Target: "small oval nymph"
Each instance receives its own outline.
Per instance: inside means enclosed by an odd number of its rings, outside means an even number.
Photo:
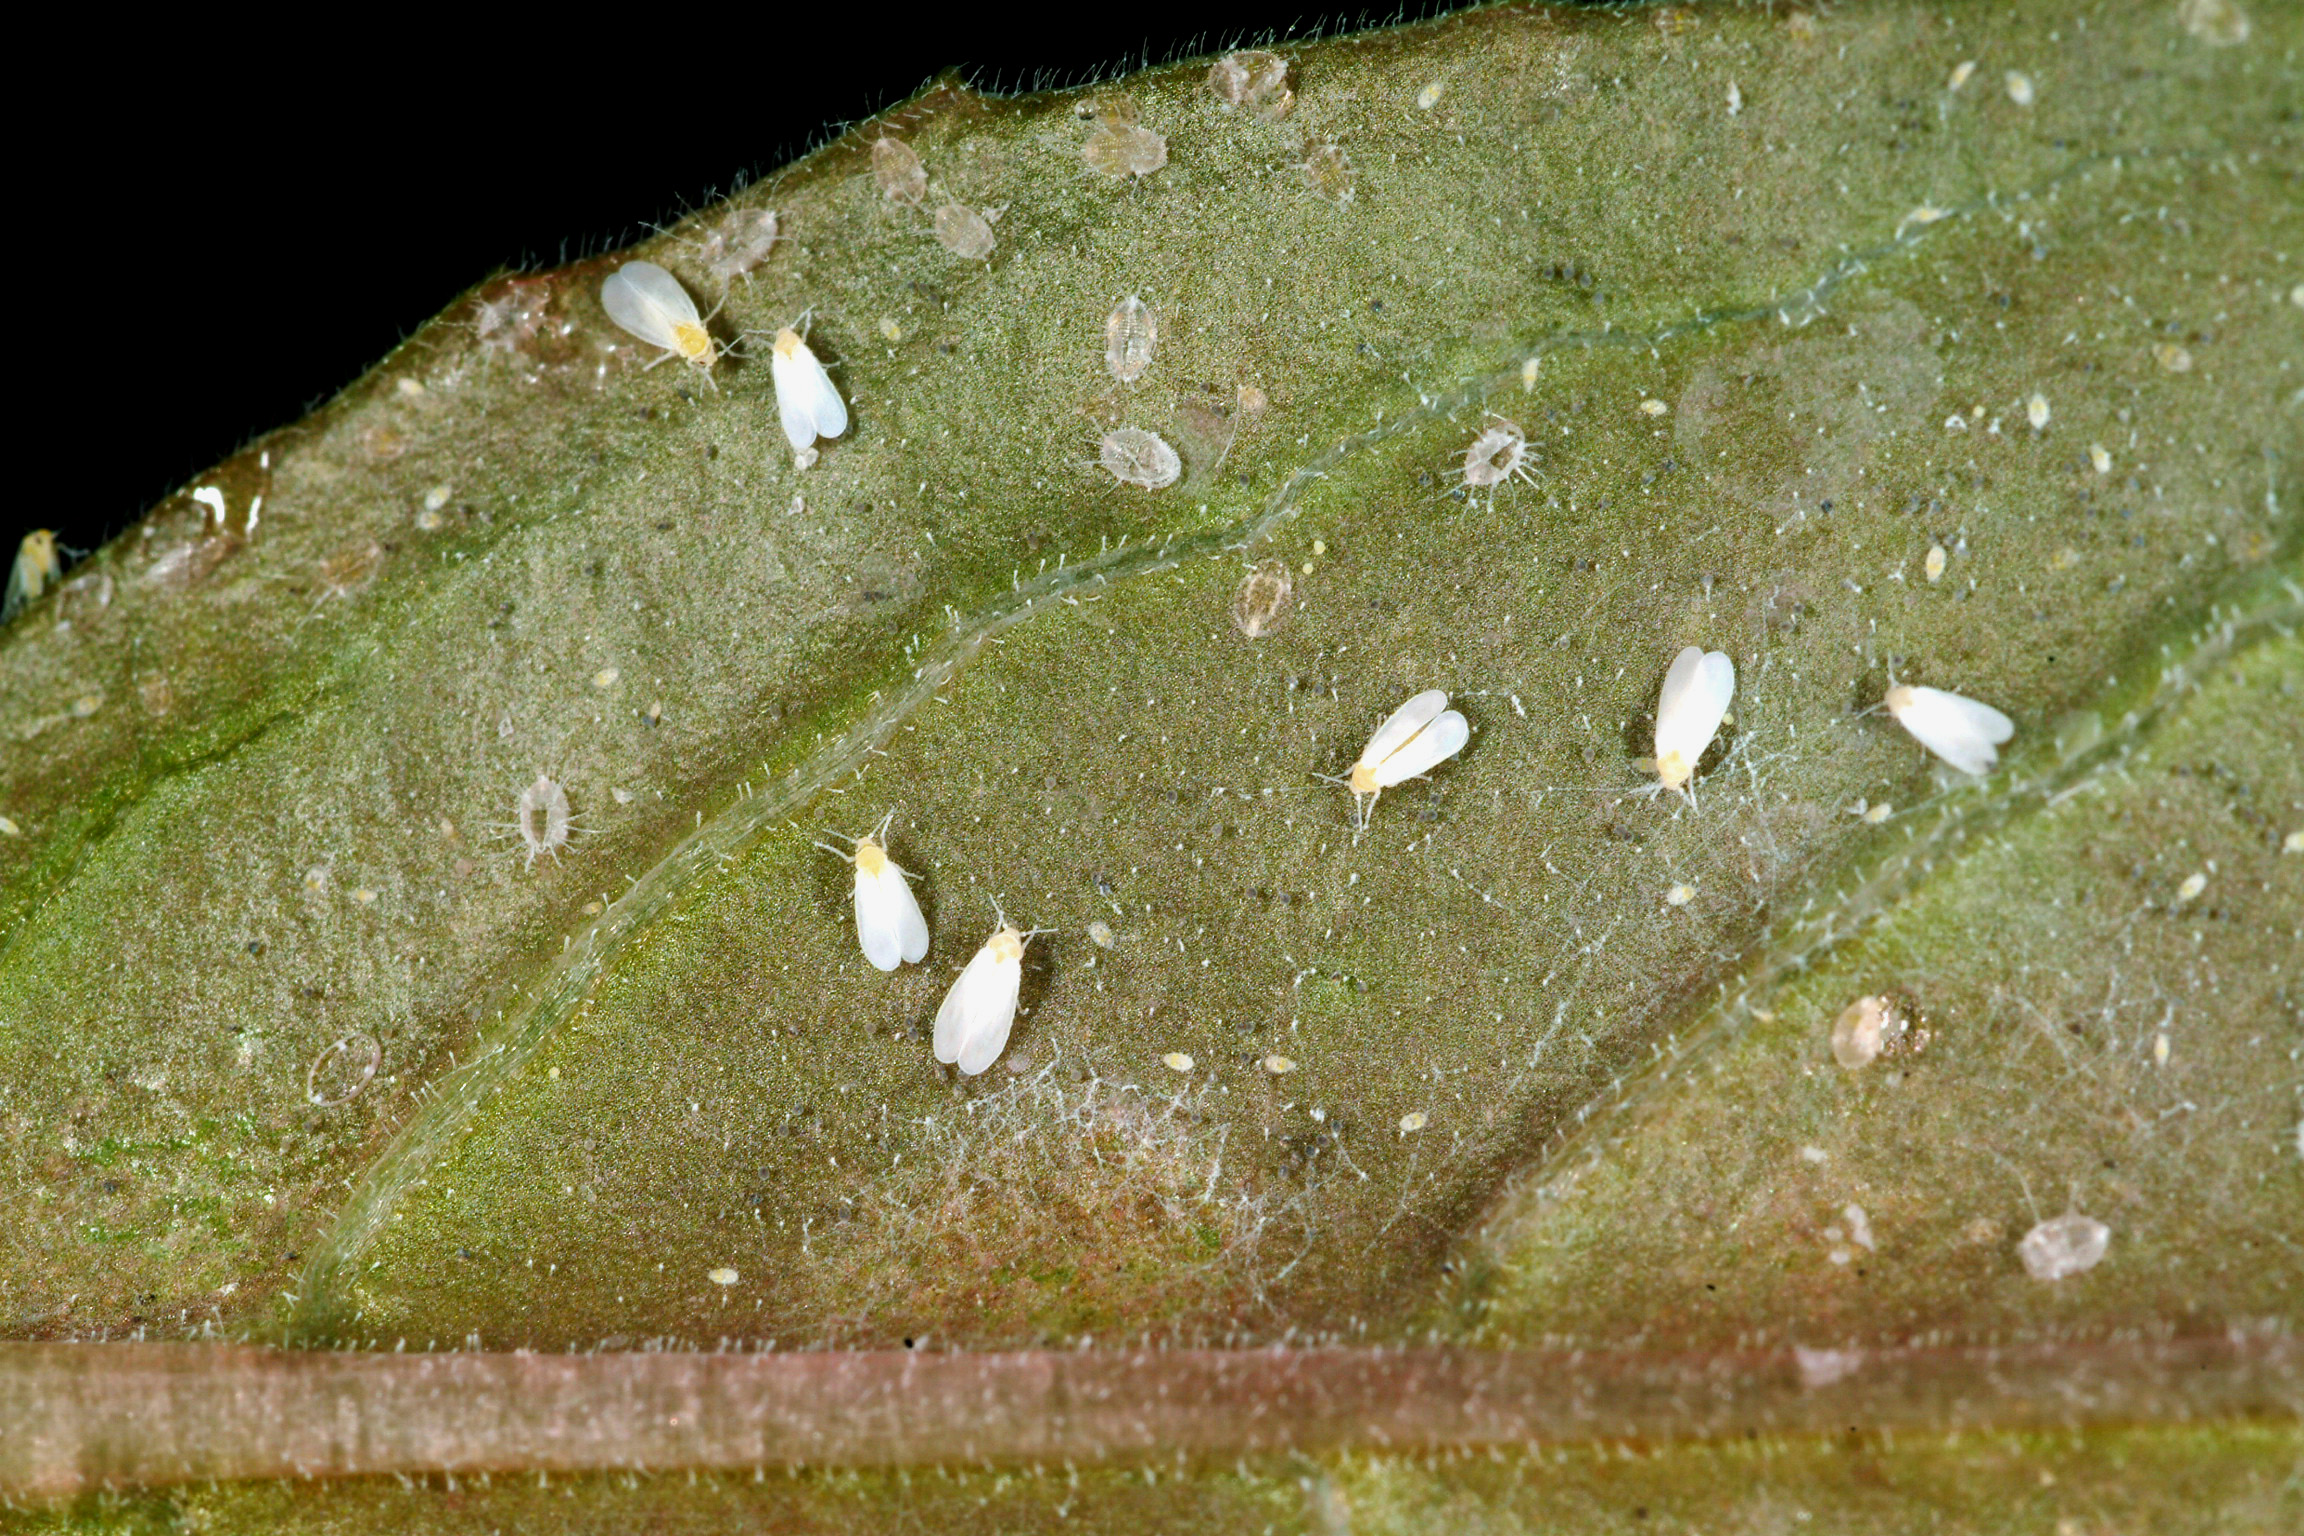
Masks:
[[[838,438],[849,426],[847,409],[823,366],[800,334],[786,326],[774,338],[771,360],[771,374],[784,432],[796,453],[807,454],[818,438]]]
[[[1699,761],[1710,746],[1734,695],[1735,673],[1732,661],[1723,653],[1690,646],[1677,653],[1660,690],[1655,736],[1656,770],[1661,786],[1686,796]]]
[[[700,253],[708,269],[724,290],[736,277],[747,276],[766,259],[779,236],[778,213],[768,209],[736,209],[731,211],[702,239]]]
[[[995,237],[988,221],[974,209],[955,202],[947,202],[936,209],[932,221],[932,232],[937,242],[954,254],[966,259],[977,260],[988,258],[995,248]]]
[[[2108,1250],[2111,1229],[2101,1220],[2074,1212],[2037,1223],[2019,1240],[2018,1255],[2028,1275],[2036,1281],[2054,1282],[2091,1269],[2103,1260]]]
[[[1331,202],[1348,205],[1353,199],[1355,175],[1348,156],[1341,146],[1331,143],[1311,147],[1300,169],[1306,183],[1314,193]]]
[[[1925,686],[1899,685],[1888,690],[1885,701],[1887,709],[1910,734],[1935,755],[1962,772],[1979,775],[1989,772],[1997,762],[1998,747],[2013,735],[2013,723],[1999,710],[1964,696]]]
[[[1144,373],[1152,360],[1157,339],[1156,314],[1137,296],[1131,295],[1113,309],[1105,321],[1106,357],[1108,370],[1118,382],[1132,382]]]
[[[1099,464],[1120,482],[1150,490],[1158,490],[1172,484],[1181,476],[1181,461],[1174,448],[1156,434],[1133,427],[1124,427],[1105,434],[1099,444]]]
[[[610,319],[627,332],[701,370],[710,370],[717,356],[716,348],[692,297],[668,270],[652,262],[638,260],[626,263],[602,282],[601,301]]]
[[[1248,572],[1237,589],[1231,611],[1232,620],[1239,632],[1253,640],[1270,632],[1287,613],[1292,603],[1292,578],[1286,561],[1271,559],[1259,563]]]
[[[515,828],[525,850],[527,867],[540,855],[556,856],[558,850],[567,843],[572,829],[570,804],[562,785],[541,772],[534,781],[521,791],[515,806]]]
[[[1099,174],[1115,179],[1128,176],[1144,177],[1163,167],[1167,160],[1166,140],[1163,135],[1138,123],[1104,123],[1092,132],[1081,151],[1084,163]]]
[[[904,141],[885,135],[872,142],[871,163],[875,181],[884,196],[892,201],[911,206],[922,202],[927,189],[927,178],[923,164],[917,153]]]

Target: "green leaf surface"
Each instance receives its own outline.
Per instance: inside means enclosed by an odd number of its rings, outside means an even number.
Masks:
[[[711,322],[723,343],[810,317],[855,425],[803,470],[779,430],[763,338],[704,378],[614,329],[597,300],[610,260],[485,283],[334,403],[193,483],[0,632],[0,1189],[0,1333],[15,1339],[217,1337],[392,1350],[1389,1343],[1814,1350],[1828,1373],[1896,1345],[2288,1333],[2304,1292],[2304,587],[2296,509],[2304,292],[2295,9],[2134,3],[1947,13],[1885,1],[1813,11],[1496,9],[1292,49],[1286,113],[1227,106],[1199,60],[1078,94],[993,101],[946,84],[741,196],[785,234]],[[1660,1446],[1643,1462],[1338,1457],[1099,1485],[1096,1520],[1216,1529],[1626,1529],[1632,1503],[1710,1529],[1772,1528],[1807,1498],[1842,1529],[1896,1529],[1941,1506],[1952,1530],[2262,1517],[2296,1496],[2294,1419],[1972,1445],[1782,1440],[1748,1486],[1731,1445]],[[185,1494],[214,1528],[620,1528],[644,1505],[700,1529],[771,1518],[799,1529],[901,1501],[938,1530],[1056,1523],[1062,1475],[945,1472],[932,1497],[885,1474],[818,1475],[759,1504],[734,1482],[459,1492],[454,1507],[375,1484]],[[927,1027],[999,904],[1033,939],[1013,1041],[980,1079],[936,1066]],[[935,931],[928,962],[884,977],[857,954],[845,865],[814,846],[884,814]],[[1739,689],[1691,801],[1645,792],[1659,679],[1684,644],[1727,651]],[[1473,725],[1461,757],[1383,796],[1360,836],[1337,775],[1402,698],[1444,687]],[[1936,764],[1877,706],[1893,678],[1989,700],[2017,725],[1999,770],[1978,781]],[[2067,1211],[2110,1228],[2101,1263],[2051,1283],[2026,1272],[2019,1239]],[[1145,491],[1098,466],[1099,437],[1127,425],[1175,445],[1182,478]],[[1912,1026],[1868,1066],[1837,1064],[1832,1022],[1871,995]],[[1106,314],[1134,294],[1159,321],[1151,366],[1123,384],[1105,366]],[[538,858],[521,842],[517,798],[541,774],[564,786],[576,830]],[[1142,177],[1095,168],[1121,92],[1167,155]],[[644,250],[711,303],[710,208]],[[931,187],[919,208],[882,195],[870,145],[888,133],[918,151]],[[1465,450],[1500,420],[1526,435],[1523,473],[1467,487]],[[1253,637],[1233,613],[1253,564],[1282,562],[1293,602]],[[997,214],[985,260],[940,245],[932,211],[953,202]],[[2043,1493],[2049,1468],[2101,1485],[2085,1508]],[[134,1523],[159,1505],[87,1505],[66,1519]]]

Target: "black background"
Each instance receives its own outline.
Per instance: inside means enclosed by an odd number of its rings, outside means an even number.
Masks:
[[[627,244],[908,96],[945,68],[989,92],[1064,87],[1165,60],[1439,14],[1448,4],[1314,10],[1258,5],[1149,7],[1125,1],[1061,15],[956,5],[932,17],[874,5],[723,10],[617,5],[612,14],[487,10],[429,22],[330,10],[327,38],[189,27],[182,36],[82,37],[66,45],[77,74],[102,77],[107,111],[43,121],[42,151],[19,161],[18,264],[37,298],[19,312],[43,404],[25,414],[45,427],[17,444],[18,478],[0,563],[31,528],[55,528],[67,546],[88,551],[255,435],[297,419],[347,384],[468,287],[499,269],[540,267]],[[133,40],[134,59],[106,52]]]

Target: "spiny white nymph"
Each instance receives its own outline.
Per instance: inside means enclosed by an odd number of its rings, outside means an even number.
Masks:
[[[1493,424],[1484,430],[1464,452],[1463,483],[1473,489],[1494,487],[1517,474],[1525,478],[1526,439],[1523,431],[1515,424],[1501,418],[1493,418]]]
[[[603,307],[613,322],[632,335],[702,370],[709,370],[717,357],[716,349],[693,299],[668,270],[652,262],[638,260],[627,263],[603,281],[601,295]]]
[[[1997,747],[2013,736],[2013,723],[2001,711],[1963,696],[1926,686],[1899,685],[1888,690],[1885,706],[1914,738],[1940,758],[1962,772],[1980,775],[1990,771],[1997,761]]]
[[[1002,918],[997,928],[955,981],[935,1016],[933,1050],[938,1062],[956,1064],[962,1075],[978,1075],[988,1068],[1004,1050],[1011,1032],[1020,991],[1022,954],[1027,937]]]
[[[1421,692],[1404,703],[1378,728],[1349,774],[1347,785],[1354,796],[1356,819],[1364,827],[1382,790],[1426,773],[1461,750],[1468,740],[1468,724],[1463,714],[1448,708],[1448,694],[1437,689]]]
[[[1735,673],[1732,661],[1723,653],[1690,646],[1680,651],[1668,671],[1660,692],[1655,737],[1656,772],[1663,787],[1685,795],[1699,762],[1710,746],[1734,695]]]
[[[906,962],[919,963],[925,956],[930,945],[928,927],[903,870],[887,857],[883,840],[894,815],[892,811],[871,834],[855,840],[853,855],[824,844],[817,845],[848,859],[854,867],[853,907],[859,940],[864,956],[877,969],[890,973]]]
[[[771,374],[783,428],[795,452],[806,453],[819,437],[828,439],[842,436],[849,424],[848,411],[820,361],[797,332],[786,326],[774,338],[771,360]]]
[[[515,828],[525,848],[527,865],[531,867],[538,855],[553,855],[568,842],[571,830],[571,808],[563,786],[541,772],[532,783],[523,789],[515,804]]]

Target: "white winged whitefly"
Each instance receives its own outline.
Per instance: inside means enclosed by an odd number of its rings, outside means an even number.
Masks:
[[[1028,939],[1050,930],[1018,931],[996,908],[997,927],[952,985],[934,1018],[933,1051],[938,1062],[955,1065],[964,1076],[983,1073],[1005,1049],[1013,1024],[1020,993],[1023,951]]]
[[[1911,735],[1936,756],[1962,772],[1980,776],[1990,771],[1997,763],[1998,747],[2013,735],[2013,722],[1998,709],[1961,695],[1926,686],[1898,685],[1889,688],[1884,702],[1888,710]]]
[[[1735,668],[1727,654],[1688,645],[1677,654],[1661,685],[1655,731],[1655,768],[1661,788],[1673,790],[1694,803],[1689,787],[1698,765],[1716,735],[1735,693]]]
[[[904,871],[886,854],[885,837],[894,815],[892,810],[870,834],[854,840],[853,853],[821,842],[815,845],[848,861],[854,868],[853,907],[859,942],[867,961],[882,972],[892,972],[905,962],[918,963],[926,956],[930,941],[927,925]]]
[[[38,598],[51,586],[60,581],[63,566],[60,548],[53,531],[42,529],[27,533],[21,541],[8,576],[4,598],[0,598],[0,618],[6,618]]]
[[[626,263],[602,282],[601,302],[610,319],[625,331],[664,352],[647,366],[652,367],[670,357],[679,357],[708,377],[719,353],[706,326],[710,317],[700,315],[694,300],[671,272],[651,261],[637,260]]]
[[[1461,750],[1468,740],[1469,728],[1464,715],[1448,707],[1448,693],[1435,689],[1415,694],[1380,725],[1343,782],[1354,795],[1355,829],[1364,829],[1382,790],[1425,774]]]
[[[782,427],[795,453],[812,463],[816,439],[838,438],[850,426],[847,408],[823,365],[799,332],[787,325],[776,332],[769,361]]]

